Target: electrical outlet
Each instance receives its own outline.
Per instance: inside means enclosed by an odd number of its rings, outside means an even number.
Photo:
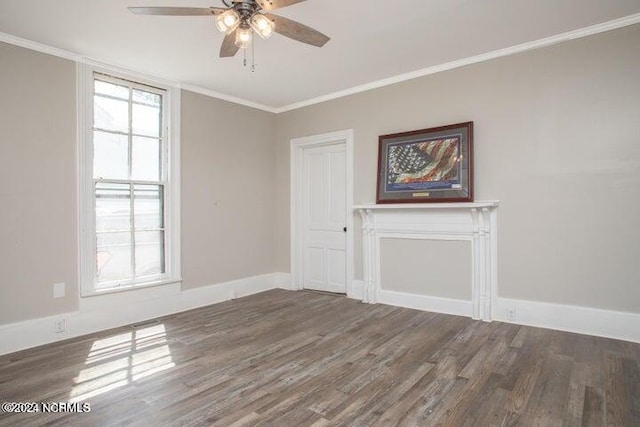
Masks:
[[[507,310],[507,320],[511,321],[515,321],[516,319],[516,309],[513,307],[509,307]]]
[[[61,298],[65,297],[65,283],[54,283],[53,286],[53,297],[56,298]]]
[[[66,319],[64,318],[60,319],[59,319],[54,322],[54,327],[55,333],[64,333],[66,330]]]

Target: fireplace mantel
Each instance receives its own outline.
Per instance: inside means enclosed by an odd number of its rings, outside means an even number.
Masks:
[[[362,204],[352,206],[356,210],[370,209],[381,210],[413,210],[417,209],[422,210],[430,210],[453,209],[457,210],[464,209],[494,208],[499,205],[499,201],[477,201],[479,202],[455,203],[424,203],[416,204],[418,203],[406,204]]]
[[[408,300],[417,300],[426,301],[421,307],[429,310],[469,316],[473,318],[488,321],[492,319],[492,302],[497,298],[497,213],[498,201],[480,201],[468,203],[381,204],[371,204],[355,205],[354,210],[358,211],[362,218],[363,244],[364,302],[373,303],[377,302],[418,307],[414,303],[398,301],[398,296],[381,290],[380,251],[381,239],[389,238],[439,240],[459,240],[471,242],[471,289],[472,301],[463,301],[415,296],[408,294],[403,296]]]

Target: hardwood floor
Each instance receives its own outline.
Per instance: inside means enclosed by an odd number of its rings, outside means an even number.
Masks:
[[[124,425],[147,426],[171,425],[268,426],[433,426],[437,425],[458,426],[640,426],[640,345],[626,342],[494,322],[484,323],[470,319],[382,305],[367,305],[341,297],[310,292],[276,290],[159,319],[156,323],[125,327],[7,355],[0,357],[0,401],[90,402],[90,413],[0,414],[0,426],[35,425]]]

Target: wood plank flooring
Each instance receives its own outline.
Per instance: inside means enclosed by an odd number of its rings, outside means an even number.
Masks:
[[[304,291],[276,290],[163,318],[155,322],[116,329],[0,357],[0,401],[89,402],[90,413],[0,414],[0,426],[59,425],[101,426],[106,425],[157,426],[164,425],[277,426],[640,426],[640,344],[494,322],[484,323],[465,318],[381,305],[367,305],[341,297]]]

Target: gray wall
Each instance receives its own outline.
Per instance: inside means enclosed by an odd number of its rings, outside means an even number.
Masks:
[[[75,67],[73,62],[2,43],[0,43],[0,324],[26,319],[46,316],[77,309],[76,194],[75,136],[76,132],[75,97]],[[65,298],[53,299],[52,283],[63,282],[67,284]]]
[[[381,289],[403,292],[411,294],[425,295],[470,301],[472,297],[471,286],[472,274],[471,241],[433,240],[385,238],[381,239],[380,250]]]
[[[274,185],[275,185],[274,115],[190,92],[182,91],[182,260],[183,288],[192,288],[261,274],[274,272],[273,226],[275,222]]]
[[[279,271],[289,271],[289,142],[291,138],[350,128],[355,130],[355,203],[375,202],[378,135],[474,120],[475,124],[475,166],[476,200],[499,199],[499,296],[640,313],[640,270],[636,267],[640,256],[640,62],[640,24],[607,33],[424,77],[281,114],[277,118],[277,204],[278,232],[276,265]],[[356,276],[361,279],[360,233],[356,237]]]
[[[374,202],[378,135],[470,120],[476,121],[476,199],[499,199],[499,295],[506,297],[640,312],[640,270],[636,267],[640,254],[640,191],[640,25],[417,79],[297,110],[277,116],[183,91],[182,156],[183,288],[191,288],[268,272],[289,271],[289,138],[351,128],[355,129],[355,202]],[[73,62],[0,43],[0,296],[0,324],[77,310],[76,253],[75,75]],[[67,297],[53,300],[52,283],[67,282]],[[356,275],[361,278],[360,234],[356,234]]]
[[[0,325],[25,320],[78,310],[77,253],[76,163],[75,158],[76,130],[75,67],[73,62],[0,42],[0,242]],[[274,114],[183,91],[182,96],[181,152],[182,160],[182,244],[183,290],[275,271],[273,249],[274,200]],[[66,282],[66,298],[53,299],[52,283]]]

